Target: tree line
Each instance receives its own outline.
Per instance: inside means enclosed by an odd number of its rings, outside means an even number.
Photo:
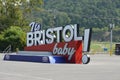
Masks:
[[[0,30],[2,30],[12,25],[13,27],[13,25],[22,27],[23,26],[27,26],[31,21],[35,21],[40,23],[42,24],[44,28],[48,28],[50,26],[60,26],[68,24],[80,24],[81,27],[90,28],[88,27],[95,28],[93,27],[98,28],[108,27],[110,23],[114,23],[117,27],[118,26],[120,25],[120,4],[120,0],[114,0],[116,1],[110,0],[106,0],[108,1],[102,0],[91,0],[93,1],[87,0],[49,0],[11,0],[0,0]]]

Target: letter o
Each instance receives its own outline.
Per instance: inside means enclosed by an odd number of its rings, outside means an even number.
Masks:
[[[72,40],[73,38],[73,28],[69,25],[65,26],[65,28],[63,30],[62,35],[65,42],[68,42]],[[66,32],[69,31],[70,32],[70,36],[66,37]]]

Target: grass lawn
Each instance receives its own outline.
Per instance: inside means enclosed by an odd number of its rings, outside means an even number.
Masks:
[[[90,51],[90,53],[94,54],[97,53],[110,53],[110,42],[91,42]],[[112,46],[112,53],[114,53],[115,47],[115,43],[113,43]]]

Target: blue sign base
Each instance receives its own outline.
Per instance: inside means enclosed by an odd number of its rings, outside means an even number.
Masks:
[[[57,63],[66,63],[66,61],[64,57],[60,56],[48,56],[34,55],[36,56],[30,55],[25,55],[11,54],[7,54],[4,56],[4,60],[13,61],[20,61],[33,62],[47,63],[54,63],[52,64]]]

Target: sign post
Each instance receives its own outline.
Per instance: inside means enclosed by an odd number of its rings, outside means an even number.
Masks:
[[[112,56],[112,37],[113,31],[112,31],[115,25],[114,24],[110,24],[110,56]]]

